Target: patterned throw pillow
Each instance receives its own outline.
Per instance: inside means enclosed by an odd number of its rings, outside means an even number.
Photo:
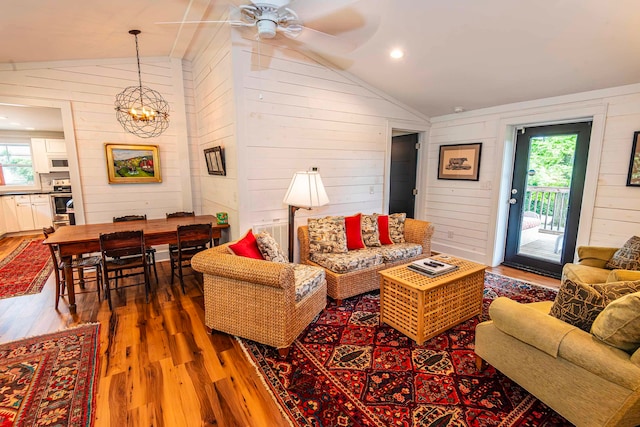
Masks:
[[[593,323],[602,310],[611,302],[625,295],[640,291],[640,281],[623,281],[589,285],[567,279],[562,284],[550,311],[550,315],[582,329],[587,332],[589,332]]]
[[[624,296],[613,301],[598,315],[593,324],[591,329],[591,333],[604,342],[615,347],[632,353],[640,347],[640,292],[635,292]]]
[[[312,218],[308,219],[309,242],[310,253],[345,253],[348,251],[346,239],[346,235],[345,220],[343,216],[329,216],[324,218]]]
[[[373,214],[371,215],[362,215],[362,235],[364,242],[367,247],[377,247],[381,246],[379,238],[379,234],[377,218],[377,214]]]
[[[550,311],[550,315],[579,328],[589,333],[592,324],[596,318],[605,307],[605,301],[603,296],[597,291],[590,286],[579,282],[575,282],[567,279],[561,285]]]
[[[391,238],[394,243],[405,243],[404,231],[405,225],[406,213],[395,213],[390,215],[389,216],[389,230]]]
[[[266,231],[262,231],[255,236],[256,241],[260,252],[265,260],[275,262],[284,263],[288,263],[288,255],[283,252],[280,246],[272,236]]]
[[[611,269],[640,270],[640,237],[636,236],[632,236],[618,251],[616,251],[610,260],[606,263],[606,268]]]

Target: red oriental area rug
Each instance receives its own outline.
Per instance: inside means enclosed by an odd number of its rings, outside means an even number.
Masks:
[[[97,390],[99,369],[98,360],[99,324],[89,324],[75,328],[0,345],[0,427],[64,426],[71,427],[87,427],[93,425],[95,399]]]
[[[491,301],[501,295],[523,302],[554,300],[556,291],[487,272],[485,278],[483,313],[420,345],[387,325],[379,326],[379,293],[371,293],[347,299],[340,308],[331,303],[293,344],[290,354],[286,359],[278,359],[275,349],[240,338],[243,347],[286,415],[295,426],[393,426],[412,427],[435,426],[571,426],[571,424],[509,379],[490,366],[480,374],[475,367],[474,343],[475,325],[488,318],[487,310]]]
[[[53,269],[49,248],[42,244],[42,239],[34,239],[34,240],[22,242],[8,257],[0,261],[0,299],[23,295],[39,293],[42,289],[46,281]]]

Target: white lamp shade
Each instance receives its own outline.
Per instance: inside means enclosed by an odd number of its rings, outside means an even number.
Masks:
[[[311,208],[328,204],[329,200],[324,187],[320,176],[317,171],[303,171],[295,173],[285,196],[283,202],[289,205],[304,208]]]

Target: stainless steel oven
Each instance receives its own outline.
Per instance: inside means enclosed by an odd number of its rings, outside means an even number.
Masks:
[[[53,224],[55,228],[66,225],[70,225],[70,219],[69,214],[67,211],[67,205],[72,199],[72,195],[70,181],[67,179],[54,179],[52,183],[53,185],[53,192],[50,194],[52,211]]]

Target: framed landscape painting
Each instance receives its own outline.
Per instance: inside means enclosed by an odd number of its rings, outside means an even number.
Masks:
[[[158,145],[130,145],[110,143],[105,143],[108,178],[108,183],[113,184],[144,183],[155,183],[162,182],[158,150]]]
[[[469,144],[445,145],[440,146],[438,173],[438,179],[461,180],[479,181],[480,154],[481,156],[482,143],[471,143]]]
[[[627,186],[640,186],[640,144],[637,142],[640,138],[640,131],[636,131],[634,134],[630,162],[627,182]]]

